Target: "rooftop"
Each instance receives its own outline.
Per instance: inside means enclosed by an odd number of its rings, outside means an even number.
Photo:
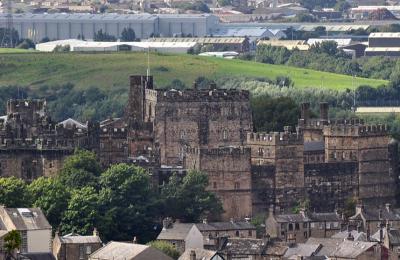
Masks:
[[[21,230],[43,230],[52,228],[48,222],[42,211],[38,208],[4,208],[0,208],[0,209],[4,210],[4,219],[0,219],[0,223],[2,221],[7,230],[14,230],[12,229]]]
[[[184,240],[189,232],[190,230],[194,225],[193,223],[175,223],[169,228],[163,228],[157,238],[159,240]]]
[[[173,259],[167,256],[160,251],[149,246],[145,245],[136,244],[130,243],[116,242],[112,241],[108,243],[108,244],[91,254],[89,259],[93,260],[104,259],[122,260],[141,259],[149,259],[166,260],[171,260]]]
[[[100,237],[96,236],[82,236],[77,234],[71,233],[60,237],[61,242],[67,244],[85,244],[98,243],[102,243]]]

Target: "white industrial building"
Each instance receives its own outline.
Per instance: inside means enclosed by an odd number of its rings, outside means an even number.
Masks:
[[[212,34],[213,30],[218,26],[218,17],[208,14],[154,14],[114,14],[110,13],[106,14],[68,14],[64,13],[48,14],[39,14],[23,13],[13,15],[14,28],[18,31],[20,38],[27,38],[31,39],[35,42],[39,42],[43,38],[47,37],[52,40],[75,39],[80,35],[87,39],[93,39],[95,33],[101,29],[104,32],[119,38],[124,28],[132,28],[135,32],[137,38],[142,39],[151,37],[153,35],[168,37],[178,36],[183,34],[200,37]],[[6,18],[5,14],[0,14],[0,27],[6,27]]]
[[[98,52],[121,51],[144,51],[148,50],[152,51],[168,53],[187,53],[190,48],[194,48],[197,43],[195,42],[101,42],[87,41],[72,39],[67,40],[62,40],[54,41],[43,43],[36,44],[36,50],[44,52],[52,52],[58,46],[69,46],[70,51],[81,52]]]

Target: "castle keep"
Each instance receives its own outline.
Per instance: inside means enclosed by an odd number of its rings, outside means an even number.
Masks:
[[[286,126],[283,132],[263,133],[253,131],[249,91],[218,89],[213,84],[207,89],[175,90],[154,90],[152,76],[130,76],[129,100],[122,118],[110,118],[98,124],[88,122],[84,124],[71,119],[56,124],[47,116],[45,100],[10,100],[7,105],[7,115],[0,118],[0,176],[16,176],[27,180],[56,174],[61,167],[65,157],[78,147],[95,151],[104,167],[114,163],[125,162],[138,164],[148,168],[152,173],[154,183],[162,184],[173,171],[183,174],[188,170],[199,170],[209,174],[209,189],[221,199],[224,209],[223,219],[235,218],[240,219],[268,212],[272,205],[277,212],[286,212],[309,200],[311,209],[321,212],[344,208],[347,198],[357,198],[365,204],[374,206],[395,202],[398,174],[397,143],[390,140],[387,127],[383,125],[367,125],[359,120],[328,120],[328,103],[321,103],[319,118],[310,118],[310,106],[307,102],[301,105],[301,115],[296,130]]]

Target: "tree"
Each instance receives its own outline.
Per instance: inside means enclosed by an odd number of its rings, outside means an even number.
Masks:
[[[28,189],[32,197],[33,206],[41,208],[48,220],[51,225],[55,228],[59,226],[64,212],[67,207],[70,194],[67,191],[65,186],[60,182],[58,178],[52,178],[40,177],[32,182],[28,187]]]
[[[72,191],[71,198],[68,203],[68,207],[63,216],[61,224],[61,230],[65,233],[76,232],[82,235],[86,235],[90,233],[93,228],[98,226],[100,213],[99,212],[99,197],[97,191],[92,187],[83,187],[83,188]]]
[[[179,258],[180,254],[180,252],[176,249],[177,248],[170,243],[165,241],[154,240],[146,244],[154,248],[159,250],[168,256],[175,260],[176,260]]]
[[[96,187],[101,172],[101,168],[99,162],[95,153],[84,150],[76,150],[74,154],[66,159],[62,169],[61,170],[59,176],[61,183],[68,187],[72,189],[88,186]]]
[[[153,239],[156,234],[155,228],[160,206],[156,199],[155,192],[152,188],[149,174],[142,168],[136,166],[124,164],[117,164],[112,166],[100,176],[100,181],[101,191],[100,189],[101,212],[103,213],[102,224],[99,228],[106,238],[111,238],[115,240],[131,240],[134,236],[138,237],[139,241],[146,242]]]
[[[16,259],[16,251],[21,247],[22,241],[21,234],[16,230],[11,230],[13,231],[9,231],[4,237],[4,246],[6,253],[7,254],[6,259],[11,259],[9,258]]]
[[[131,28],[124,28],[121,34],[121,40],[124,41],[135,41],[136,39],[135,31]]]
[[[196,222],[200,221],[202,217],[208,216],[215,217],[220,215],[223,211],[221,201],[217,198],[215,194],[206,190],[208,186],[208,176],[204,173],[196,171],[189,171],[187,175],[181,179],[179,176],[175,174],[170,178],[168,183],[162,187],[161,195],[165,202],[165,216],[167,216],[183,220],[185,222]]]
[[[15,47],[22,49],[30,49],[35,48],[35,45],[33,41],[29,39],[25,39]]]
[[[253,111],[253,120],[256,131],[282,131],[285,125],[294,127],[297,123],[299,112],[298,106],[292,99],[288,97],[284,97],[272,98],[267,95],[260,95],[252,98],[251,103]]]
[[[26,183],[22,180],[15,177],[9,177],[7,178],[0,178],[0,203],[8,207],[14,208],[21,207],[28,207],[30,204],[30,197],[28,193]]]
[[[101,29],[96,33],[95,33],[94,37],[94,41],[115,41],[117,40],[116,37],[105,32],[104,33],[102,29]]]

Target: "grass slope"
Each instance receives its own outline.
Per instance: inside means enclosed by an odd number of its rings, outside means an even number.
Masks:
[[[68,82],[75,84],[80,89],[88,86],[96,86],[104,88],[116,86],[128,86],[128,76],[134,74],[145,74],[147,65],[147,53],[103,53],[99,54],[77,53],[33,53],[22,53],[0,54],[0,85],[28,85],[33,87],[43,85],[62,84]],[[189,85],[199,76],[211,78],[222,76],[247,76],[266,77],[274,80],[276,76],[289,76],[294,82],[295,86],[300,88],[309,87],[321,87],[335,89],[343,89],[355,87],[361,85],[379,86],[387,81],[359,78],[355,78],[354,83],[351,76],[323,72],[278,65],[271,65],[239,60],[231,60],[185,55],[169,55],[152,53],[150,57],[151,72],[155,77],[156,83],[160,86],[168,84],[174,79],[179,79]]]

